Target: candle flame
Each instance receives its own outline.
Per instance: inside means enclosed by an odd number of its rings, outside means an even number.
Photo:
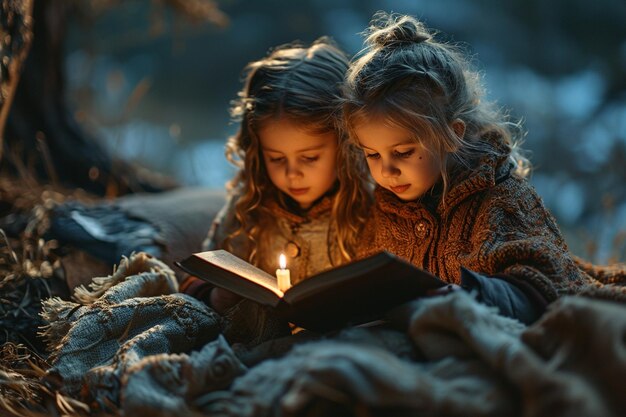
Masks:
[[[279,263],[280,269],[286,269],[286,257],[282,252],[279,257]]]

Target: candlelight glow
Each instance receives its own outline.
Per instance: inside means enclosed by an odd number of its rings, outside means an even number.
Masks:
[[[280,269],[285,269],[286,267],[286,257],[282,252],[279,257],[279,263]]]

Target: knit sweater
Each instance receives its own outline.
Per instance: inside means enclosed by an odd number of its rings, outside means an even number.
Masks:
[[[335,195],[329,195],[323,197],[308,210],[298,214],[281,206],[274,200],[268,200],[264,204],[269,210],[274,221],[267,223],[264,233],[267,238],[258,243],[256,266],[273,275],[278,267],[278,259],[281,252],[287,256],[287,266],[290,271],[291,283],[295,284],[312,275],[340,264],[342,259],[337,243],[336,232],[330,226],[331,210]],[[229,199],[224,207],[216,217],[203,246],[207,250],[222,248],[226,237],[238,229],[239,223],[235,217],[235,205],[237,198],[236,194]],[[232,253],[244,259],[248,259],[250,250],[248,242],[243,235],[238,235],[231,241]]]
[[[521,287],[529,286],[547,301],[552,301],[561,295],[581,291],[591,278],[576,265],[553,217],[548,211],[532,186],[512,172],[513,165],[507,157],[484,156],[472,169],[458,170],[451,178],[449,190],[444,199],[434,193],[426,195],[417,201],[405,202],[379,186],[375,191],[375,207],[359,253],[363,256],[382,250],[387,250],[435,274],[447,282],[460,284],[461,267],[489,276],[501,277]]]

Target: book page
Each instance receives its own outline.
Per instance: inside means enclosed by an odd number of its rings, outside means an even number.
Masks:
[[[195,256],[211,264],[255,283],[274,292],[277,296],[282,297],[284,293],[278,289],[277,281],[276,277],[271,275],[226,251],[222,250],[215,250],[206,252],[196,253]]]

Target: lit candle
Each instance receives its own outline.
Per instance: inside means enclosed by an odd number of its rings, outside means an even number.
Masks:
[[[286,259],[285,255],[281,253],[279,257],[279,264],[280,268],[276,270],[276,274],[278,286],[279,290],[284,292],[289,289],[291,285],[290,280],[290,271],[286,267]]]

